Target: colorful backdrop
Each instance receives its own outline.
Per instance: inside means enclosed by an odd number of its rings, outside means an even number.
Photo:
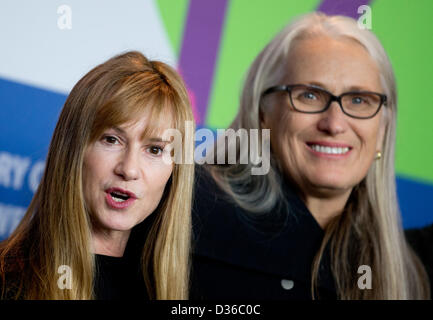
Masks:
[[[370,5],[372,30],[377,34],[389,54],[396,73],[399,97],[399,107],[396,164],[398,193],[405,227],[422,226],[433,222],[433,112],[432,86],[433,64],[433,44],[431,35],[433,30],[433,0],[377,0],[373,1],[343,0],[132,0],[121,1],[49,0],[44,1],[2,0],[0,8],[0,239],[4,239],[16,227],[30,201],[42,175],[49,142],[62,106],[73,85],[91,68],[114,55],[127,50],[140,50],[151,58],[165,61],[178,69],[186,80],[192,98],[195,117],[200,127],[225,128],[230,124],[236,113],[243,80],[248,67],[258,53],[273,36],[295,16],[316,10],[331,14],[344,14],[358,19],[364,13],[358,13],[359,5]]]

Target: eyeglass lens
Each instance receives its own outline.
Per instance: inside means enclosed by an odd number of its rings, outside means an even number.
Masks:
[[[306,112],[318,112],[323,110],[328,104],[331,99],[331,95],[327,92],[319,89],[301,86],[296,86],[291,89],[291,98],[293,107],[299,111]],[[349,93],[341,95],[341,103],[345,112],[356,117],[368,117],[374,115],[381,103],[381,98],[378,94],[362,92],[358,93]]]

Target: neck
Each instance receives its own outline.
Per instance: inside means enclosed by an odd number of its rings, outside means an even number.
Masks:
[[[94,254],[105,255],[115,257],[122,257],[124,253],[130,234],[130,230],[126,231],[119,231],[111,230],[107,231],[99,230],[93,230],[92,235]]]
[[[304,200],[307,207],[315,219],[322,229],[325,229],[331,220],[342,213],[350,195],[351,189],[342,193],[330,195],[305,195]]]

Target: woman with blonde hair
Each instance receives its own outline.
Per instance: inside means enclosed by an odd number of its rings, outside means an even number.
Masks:
[[[149,60],[140,53],[132,51],[114,57],[90,71],[74,86],[64,105],[52,138],[43,177],[24,218],[9,238],[0,244],[0,280],[2,298],[13,299],[188,299],[190,235],[190,212],[194,166],[166,161],[168,141],[164,139],[163,129],[174,128],[181,132],[184,149],[192,150],[193,138],[186,134],[186,126],[193,118],[186,89],[181,78],[174,69],[162,62]]]
[[[395,80],[391,65],[383,47],[371,31],[359,29],[356,21],[347,17],[312,13],[301,17],[288,25],[264,48],[251,65],[243,89],[239,111],[231,129],[270,129],[270,171],[264,175],[251,175],[253,164],[210,165],[196,173],[197,178],[193,214],[195,233],[192,296],[197,299],[221,298],[284,299],[424,299],[429,297],[428,281],[424,269],[405,241],[396,196],[394,161],[397,97]],[[249,144],[236,143],[238,155],[248,154]]]

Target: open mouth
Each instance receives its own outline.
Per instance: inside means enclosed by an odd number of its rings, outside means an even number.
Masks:
[[[110,194],[111,198],[116,202],[123,202],[131,198],[128,194],[125,194],[117,191],[114,191],[110,192]]]
[[[106,193],[106,198],[107,204],[111,207],[115,209],[123,209],[127,208],[132,205],[137,198],[134,193],[116,187],[114,188],[110,188],[105,191]]]
[[[320,153],[332,155],[343,155],[349,152],[352,148],[347,146],[327,146],[319,144],[311,143],[307,143],[308,146],[315,151]]]

